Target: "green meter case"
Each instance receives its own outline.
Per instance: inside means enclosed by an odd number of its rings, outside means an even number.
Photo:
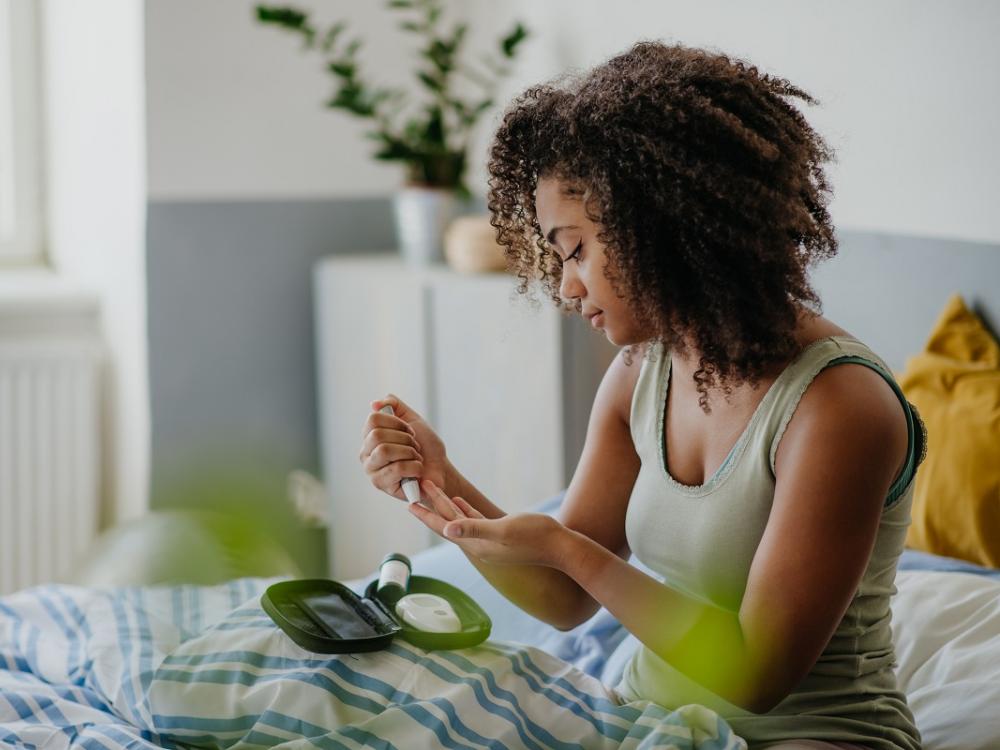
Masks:
[[[391,605],[376,595],[377,579],[366,587],[363,598],[341,583],[328,579],[303,579],[284,581],[269,586],[261,596],[261,605],[270,618],[298,645],[310,651],[322,653],[358,653],[382,650],[398,635],[414,645],[428,650],[457,649],[478,645],[489,637],[492,624],[488,615],[473,599],[457,588],[437,579],[414,575],[409,578],[408,594],[425,593],[443,597],[451,604],[461,623],[461,631],[449,633],[428,632],[414,628],[397,617]]]

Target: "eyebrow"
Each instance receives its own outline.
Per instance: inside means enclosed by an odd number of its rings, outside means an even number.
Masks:
[[[549,232],[546,238],[549,243],[554,245],[556,244],[555,239],[558,234],[561,230],[568,229],[575,229],[580,227],[573,225],[567,225],[565,226],[560,226],[552,228]]]

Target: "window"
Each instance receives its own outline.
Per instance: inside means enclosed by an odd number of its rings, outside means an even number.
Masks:
[[[40,85],[38,3],[34,0],[0,0],[0,266],[35,265],[44,263],[42,220],[42,130]]]

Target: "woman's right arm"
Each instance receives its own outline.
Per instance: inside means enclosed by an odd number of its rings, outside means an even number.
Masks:
[[[625,511],[639,468],[639,459],[634,450],[628,423],[632,395],[640,362],[625,366],[620,352],[611,363],[598,389],[590,416],[584,448],[559,512],[559,519],[565,526],[587,536],[624,559],[630,555],[625,535]],[[592,617],[601,606],[572,579],[554,568],[531,565],[491,565],[468,555],[469,560],[494,587],[510,601],[533,616],[562,630],[571,629]],[[489,519],[506,515],[442,456],[443,464],[439,469],[443,490],[450,497],[459,496]],[[366,463],[366,470],[388,485],[380,488],[398,498],[398,483],[391,465],[379,467]]]

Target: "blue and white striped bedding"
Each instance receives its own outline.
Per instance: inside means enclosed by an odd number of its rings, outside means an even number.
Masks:
[[[244,579],[218,586],[99,588],[47,585],[0,598],[0,746],[60,748],[100,748],[310,746],[338,748],[656,748],[730,750],[747,747],[716,714],[696,705],[669,711],[649,702],[625,703],[600,680],[535,647],[496,640],[461,651],[425,652],[398,639],[388,650],[368,654],[329,656],[303,651],[274,626],[259,605],[259,595],[272,580]]]

